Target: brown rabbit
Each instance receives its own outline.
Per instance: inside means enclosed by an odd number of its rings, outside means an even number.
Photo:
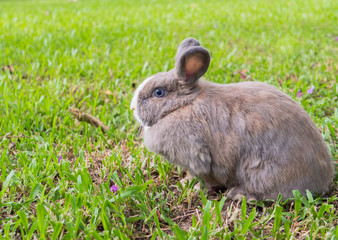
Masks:
[[[237,199],[243,196],[259,200],[268,199],[276,199],[279,193],[283,194],[284,199],[292,197],[292,190],[298,190],[303,194],[308,190],[314,193],[328,193],[334,176],[334,169],[329,150],[312,120],[304,110],[290,97],[273,86],[259,82],[247,82],[223,85],[205,81],[199,78],[209,69],[210,55],[207,49],[200,46],[199,42],[192,38],[183,40],[177,51],[175,68],[168,72],[156,74],[144,81],[137,89],[132,100],[131,107],[134,111],[134,115],[144,128],[144,139],[145,145],[148,149],[165,157],[172,163],[180,165],[194,175],[200,177],[209,191],[216,191],[222,189],[230,189],[228,196],[233,199]]]

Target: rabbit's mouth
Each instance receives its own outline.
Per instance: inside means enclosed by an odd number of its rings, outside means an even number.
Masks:
[[[137,112],[137,108],[132,108],[134,107],[130,108],[133,110],[133,114],[136,119],[144,129],[145,131],[151,126],[146,126],[148,125],[144,123],[139,116]]]
[[[143,128],[145,128],[149,126],[145,126],[147,125],[142,121],[137,113],[137,109],[133,109],[133,114],[137,121],[140,123]]]

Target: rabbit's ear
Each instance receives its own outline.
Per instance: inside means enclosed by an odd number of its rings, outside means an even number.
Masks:
[[[186,84],[194,84],[208,69],[210,62],[210,54],[208,50],[200,46],[200,43],[196,40],[192,38],[188,38],[183,41],[179,47],[177,53],[176,58],[175,71],[180,81],[184,82]]]

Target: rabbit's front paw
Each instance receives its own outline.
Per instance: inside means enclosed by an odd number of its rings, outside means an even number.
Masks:
[[[189,183],[190,184],[191,182],[195,177],[189,173],[188,172],[187,176],[180,180],[180,182],[185,189],[187,187],[185,186]],[[198,191],[200,188],[200,184],[197,180],[193,188],[193,189]]]
[[[241,201],[244,196],[246,197],[247,201],[248,202],[257,200],[256,199],[256,197],[251,194],[248,194],[243,188],[239,187],[235,187],[231,189],[230,190],[227,194],[227,197],[235,201]]]
[[[245,195],[244,196],[244,192],[241,188],[237,187],[235,187],[231,189],[230,190],[227,194],[227,197],[231,199],[236,201],[237,200],[242,200],[242,199]]]

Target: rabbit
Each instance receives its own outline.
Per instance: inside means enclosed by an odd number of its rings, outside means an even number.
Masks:
[[[192,38],[186,38],[178,48],[175,60],[175,67],[171,71],[158,73],[146,79],[139,85],[134,94],[130,106],[136,119],[144,128],[144,143],[147,149],[162,156],[172,163],[187,169],[192,175],[200,178],[209,192],[229,190],[226,196],[234,200],[240,200],[243,196],[257,200],[276,199],[281,192],[283,199],[292,198],[292,190],[298,190],[304,195],[307,189],[313,193],[329,193],[335,172],[331,154],[320,133],[307,113],[290,97],[271,85],[260,82],[245,82],[229,84],[218,84],[207,81],[201,78],[209,68],[211,57],[208,50],[202,47],[198,41]]]

